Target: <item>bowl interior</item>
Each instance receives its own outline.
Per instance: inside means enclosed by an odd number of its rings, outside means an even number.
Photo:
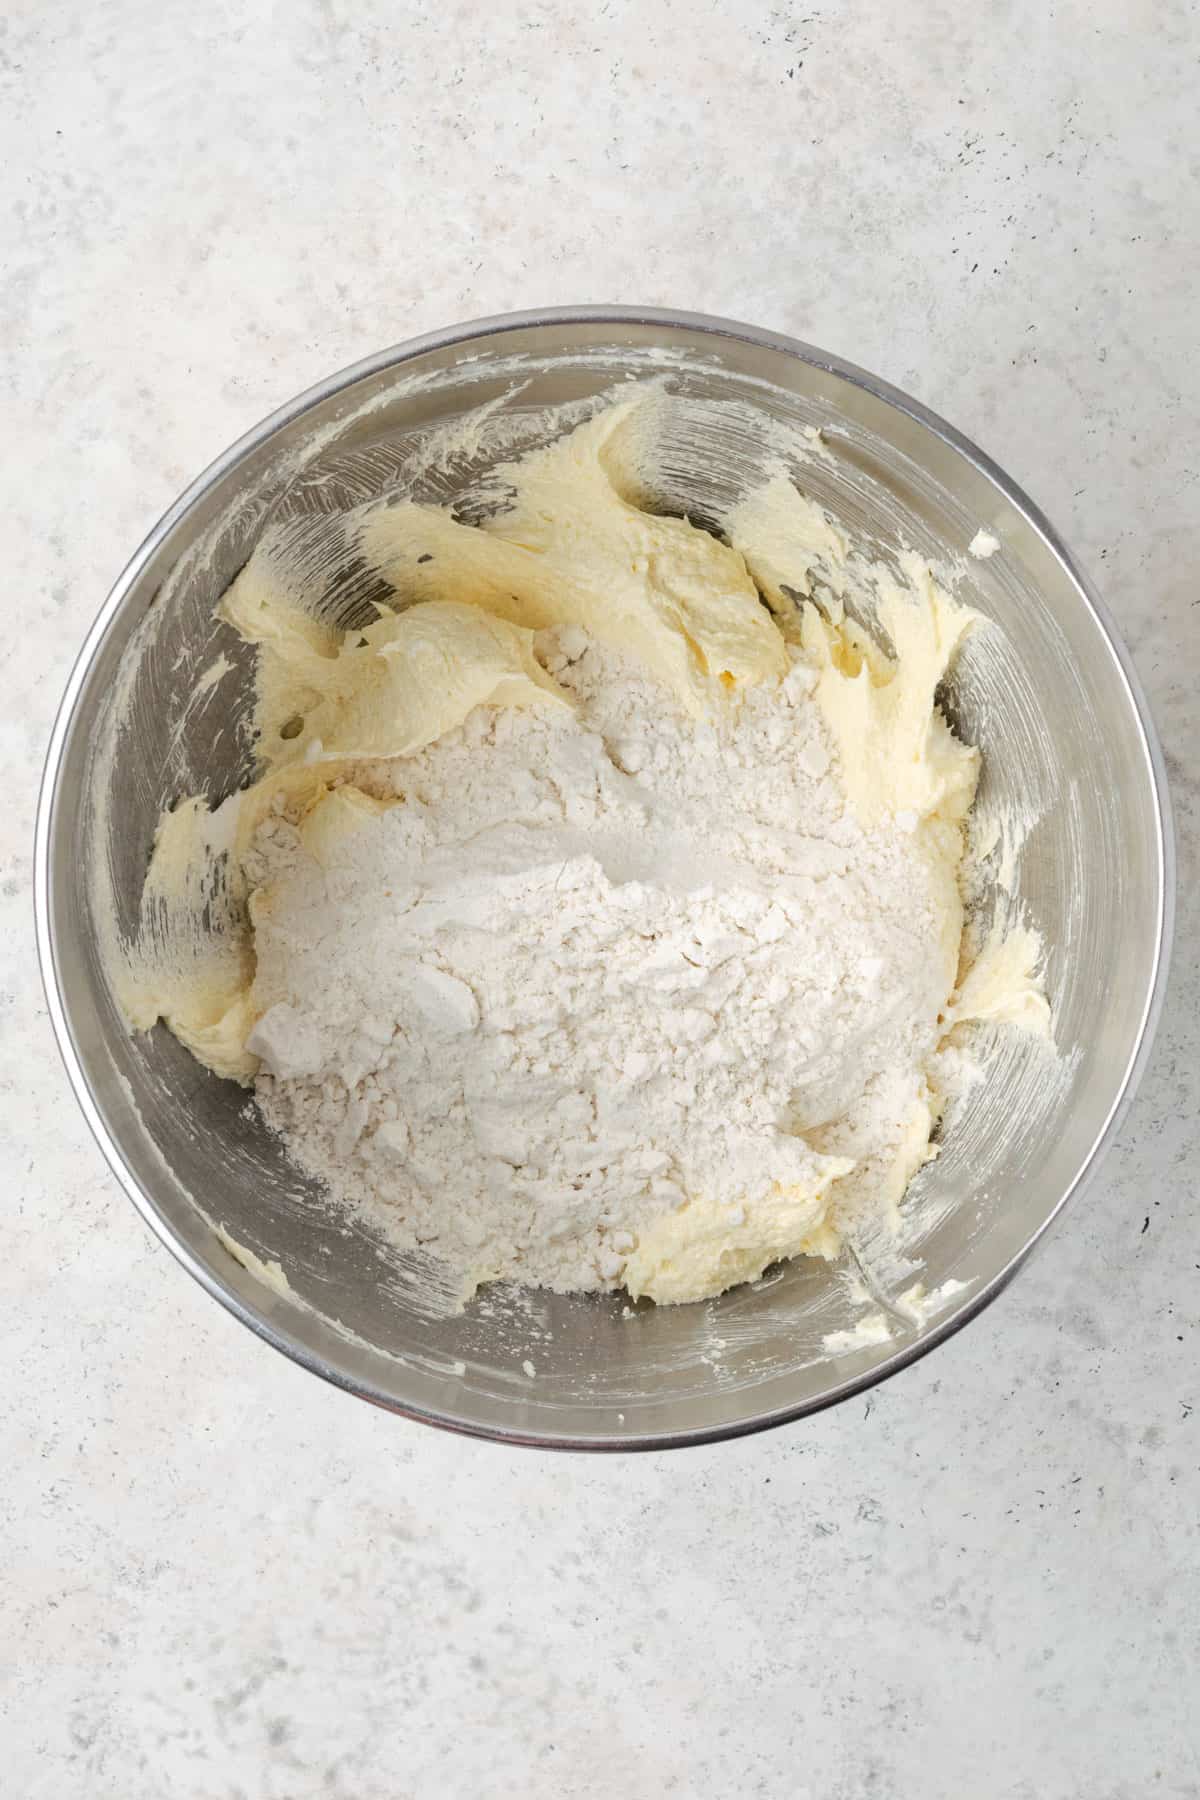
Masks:
[[[1041,1230],[1083,1171],[1122,1091],[1141,1040],[1157,977],[1164,898],[1161,812],[1146,734],[1119,658],[1084,592],[1038,521],[985,464],[857,373],[770,340],[681,324],[592,317],[510,327],[381,359],[298,404],[228,457],[167,519],[120,584],[69,698],[48,806],[45,915],[65,1036],[95,1122],[147,1214],[204,1282],[271,1339],[333,1378],[373,1398],[473,1431],[604,1447],[720,1434],[820,1405],[905,1359],[920,1329],[897,1301],[910,1282],[961,1283],[938,1314],[935,1334],[982,1300]],[[824,1266],[799,1261],[712,1302],[674,1309],[493,1287],[457,1318],[430,1307],[427,1271],[332,1213],[257,1121],[243,1091],[205,1072],[162,1027],[133,1038],[122,1028],[100,964],[98,918],[107,909],[131,932],[155,824],[162,808],[187,791],[222,797],[252,773],[252,750],[239,726],[250,706],[252,655],[211,615],[267,520],[291,518],[312,534],[318,566],[338,508],[389,489],[438,427],[487,401],[532,442],[545,427],[540,409],[588,399],[629,378],[661,380],[669,394],[708,401],[700,423],[667,400],[653,506],[712,518],[766,456],[766,421],[820,428],[827,454],[805,460],[798,478],[855,536],[888,557],[903,543],[944,564],[965,559],[959,592],[1000,627],[965,656],[944,700],[964,735],[985,751],[980,805],[1027,824],[1015,875],[1016,901],[1044,938],[1060,1058],[1054,1073],[1012,1034],[910,1197],[901,1254],[865,1271],[892,1336],[831,1356],[823,1342],[871,1309]],[[422,498],[460,497],[491,455],[485,436],[474,462],[427,460],[416,489]],[[216,1228],[286,1270],[290,1291],[278,1292],[223,1248]],[[196,678],[222,653],[234,667],[197,701]],[[987,562],[965,556],[981,525],[1002,544]],[[355,603],[331,562],[330,607]]]

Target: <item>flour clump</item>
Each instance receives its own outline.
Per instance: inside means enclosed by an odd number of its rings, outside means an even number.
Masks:
[[[797,657],[779,689],[754,688],[711,720],[695,721],[631,662],[570,627],[542,634],[537,647],[575,709],[478,709],[453,733],[375,778],[379,814],[349,813],[330,839],[338,788],[298,830],[275,818],[259,832],[255,928],[260,996],[288,1012],[282,1066],[258,1077],[259,1104],[294,1156],[348,1203],[363,1204],[476,1281],[503,1276],[566,1290],[622,1286],[675,1298],[681,1246],[695,1239],[705,1269],[687,1268],[689,1289],[722,1287],[783,1254],[830,1249],[829,1188],[852,1168],[829,1125],[854,1130],[859,1155],[890,1160],[921,1095],[947,986],[925,862],[903,831],[863,832],[848,812],[806,666]],[[321,1068],[294,1073],[296,1040],[325,1045]]]

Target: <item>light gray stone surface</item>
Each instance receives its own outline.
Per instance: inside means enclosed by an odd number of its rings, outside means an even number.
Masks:
[[[245,2],[9,0],[0,17],[4,587],[0,963],[0,1345],[0,1790],[23,1800],[453,1796],[763,1795],[798,1800],[1180,1800],[1200,1792],[1195,1673],[1200,1645],[1200,1236],[1196,1204],[1198,500],[1197,10],[1188,0],[882,4],[610,0],[601,6]],[[33,965],[29,874],[35,786],[55,703],[84,630],[128,553],[188,478],[258,417],[328,371],[390,341],[472,314],[583,298],[685,305],[789,330],[878,370],[957,422],[1030,488],[1098,576],[1139,663],[1171,762],[1182,852],[1182,904],[1173,989],[1145,1086],[1098,1181],[1007,1295],[956,1340],[864,1401],[768,1437],[670,1457],[585,1462],[514,1453],[410,1427],[318,1385],[227,1318],[158,1248],[105,1171],[60,1074]]]

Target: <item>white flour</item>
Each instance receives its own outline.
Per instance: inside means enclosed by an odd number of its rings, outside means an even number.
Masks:
[[[783,685],[754,686],[707,721],[684,715],[665,688],[572,625],[539,636],[540,655],[578,707],[478,707],[460,728],[411,759],[347,771],[359,789],[404,800],[376,816],[350,807],[336,842],[307,839],[282,815],[260,828],[252,861],[257,988],[267,1009],[247,1046],[264,1057],[256,1091],[264,1114],[301,1165],[323,1178],[336,1198],[372,1213],[399,1243],[420,1243],[462,1271],[464,1292],[494,1275],[567,1290],[620,1287],[626,1258],[648,1223],[701,1193],[737,1224],[777,1187],[818,1181],[830,1155],[854,1157],[855,1172],[833,1186],[835,1222],[878,1200],[927,1092],[949,986],[942,931],[945,897],[920,836],[894,820],[865,833],[849,811],[808,668],[798,661]]]

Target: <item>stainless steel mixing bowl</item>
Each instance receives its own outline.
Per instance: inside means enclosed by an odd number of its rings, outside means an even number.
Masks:
[[[914,401],[850,365],[779,335],[696,315],[592,307],[505,317],[430,335],[373,357],[317,386],[233,446],[180,498],[133,558],[105,604],[74,668],[50,746],[38,823],[36,885],[39,942],[51,1015],[75,1091],[111,1167],[150,1225],[208,1291],[269,1342],[327,1379],[393,1410],[461,1431],[535,1445],[605,1449],[682,1445],[774,1425],[846,1397],[902,1367],[972,1317],[997,1293],[1095,1165],[1144,1061],[1161,999],[1171,923],[1171,841],[1163,767],[1138,684],[1106,613],[1049,523],[986,456]],[[495,1288],[460,1318],[431,1317],[412,1263],[388,1255],[365,1229],[335,1220],[246,1108],[244,1092],[206,1073],[164,1029],[130,1037],[118,1017],[99,958],[96,907],[110,905],[129,932],[159,811],[189,788],[224,795],[250,773],[250,751],[231,723],[250,703],[250,656],[211,615],[268,517],[343,504],[386,489],[399,455],[437,425],[487,401],[517,412],[598,393],[626,376],[659,376],[672,391],[730,402],[728,427],[674,459],[665,444],[658,505],[704,518],[763,455],[753,418],[821,427],[829,454],[804,466],[804,485],[885,555],[904,539],[928,556],[960,557],[980,525],[1000,539],[1000,553],[972,566],[971,601],[1000,624],[1000,654],[961,675],[944,696],[966,736],[985,749],[984,791],[1036,816],[1019,868],[1020,899],[1048,945],[1047,976],[1066,1073],[1049,1099],[1019,1084],[1019,1051],[998,1072],[924,1173],[908,1250],[929,1288],[961,1281],[945,1311],[921,1332],[886,1290],[876,1296],[893,1330],[889,1341],[829,1354],[824,1341],[864,1311],[825,1267],[800,1261],[711,1303],[672,1308]],[[226,1250],[217,1227],[258,1256],[280,1260],[292,1285],[281,1293]],[[222,650],[236,670],[189,706],[196,676]],[[431,491],[454,492],[454,469],[439,469]]]

